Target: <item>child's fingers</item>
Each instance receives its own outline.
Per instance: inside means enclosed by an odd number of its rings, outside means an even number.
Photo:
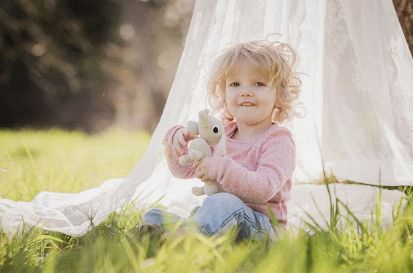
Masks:
[[[178,146],[174,147],[174,148],[180,156],[181,155],[183,154],[183,149],[179,146]]]
[[[186,143],[185,139],[183,134],[179,134],[178,136],[177,134],[177,140],[181,147],[184,147]]]
[[[172,148],[173,146],[173,150],[175,150],[178,154],[182,154],[182,150],[183,150],[179,144],[180,143],[178,143],[175,141],[173,141]]]
[[[185,139],[188,141],[192,140],[196,138],[196,136],[189,133],[186,135],[185,134]]]
[[[207,180],[208,179],[208,175],[207,172],[200,163],[201,162],[197,161],[193,163],[194,165],[197,164],[195,167],[195,173],[196,177],[203,181]]]
[[[185,146],[186,141],[185,140],[185,133],[186,129],[184,128],[179,129],[175,134],[174,137],[174,141],[175,141],[181,146]]]
[[[191,134],[185,127],[184,132],[184,137],[186,141],[189,141],[195,138],[196,136]]]
[[[196,172],[196,176],[197,178],[202,179],[205,175],[203,171],[202,170],[198,170],[197,168]]]
[[[172,144],[174,148],[175,149],[179,152],[183,152],[184,150],[185,142],[183,134],[183,132],[179,131],[178,130],[174,137],[172,141]]]
[[[200,161],[199,160],[195,160],[193,163],[193,167],[196,169],[197,169],[200,163]]]

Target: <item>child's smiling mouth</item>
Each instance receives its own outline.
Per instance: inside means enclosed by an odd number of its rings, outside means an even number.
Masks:
[[[250,102],[242,102],[244,103],[240,103],[239,106],[254,106],[256,105]]]

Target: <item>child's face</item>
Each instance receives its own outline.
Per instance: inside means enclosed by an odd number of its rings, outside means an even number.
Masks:
[[[228,110],[238,123],[242,123],[248,126],[255,126],[265,123],[272,124],[272,115],[276,99],[276,91],[272,84],[271,80],[264,73],[258,69],[247,60],[241,60],[236,63],[227,76],[225,84],[226,84],[225,97]]]

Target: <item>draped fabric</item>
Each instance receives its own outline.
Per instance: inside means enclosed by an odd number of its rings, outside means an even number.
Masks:
[[[413,185],[413,62],[394,9],[391,0],[361,1],[331,0],[234,0],[222,1],[214,0],[196,2],[184,49],[164,111],[144,156],[127,177],[105,181],[101,186],[79,193],[62,193],[40,192],[31,203],[0,199],[0,218],[2,230],[11,235],[20,230],[24,224],[77,236],[82,235],[105,219],[111,212],[119,210],[132,201],[138,207],[143,208],[157,201],[172,211],[187,217],[192,207],[201,203],[202,198],[191,195],[190,188],[200,182],[193,180],[184,181],[174,178],[168,169],[163,155],[162,138],[170,126],[196,119],[198,111],[208,106],[206,102],[206,81],[212,58],[232,43],[263,39],[284,41],[290,44],[298,52],[297,69],[301,74],[302,90],[300,101],[303,106],[297,109],[306,113],[305,117],[295,119],[285,124],[293,133],[297,148],[297,165],[294,175],[294,184],[289,209],[290,226],[300,226],[303,219],[308,219],[305,210],[317,221],[323,221],[320,212],[329,214],[328,194],[325,186],[314,184],[323,178],[323,165],[327,174],[334,174],[338,179],[385,185]],[[378,190],[372,187],[339,184],[334,186],[335,195],[352,209],[360,219],[369,219],[374,208]],[[402,196],[401,192],[382,190],[382,203],[384,222],[391,222],[391,208]]]

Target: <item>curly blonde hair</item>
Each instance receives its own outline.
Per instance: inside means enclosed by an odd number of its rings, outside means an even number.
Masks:
[[[221,113],[223,121],[231,121],[235,119],[229,112],[226,106],[225,99],[225,81],[228,74],[234,66],[241,58],[245,58],[264,73],[272,80],[274,91],[278,90],[272,119],[275,122],[281,123],[289,119],[297,114],[293,110],[294,102],[298,97],[300,93],[301,80],[298,77],[294,67],[296,60],[296,54],[292,47],[285,43],[265,41],[252,41],[233,45],[217,56],[212,68],[209,79],[208,92],[208,100],[211,107],[214,111]]]

